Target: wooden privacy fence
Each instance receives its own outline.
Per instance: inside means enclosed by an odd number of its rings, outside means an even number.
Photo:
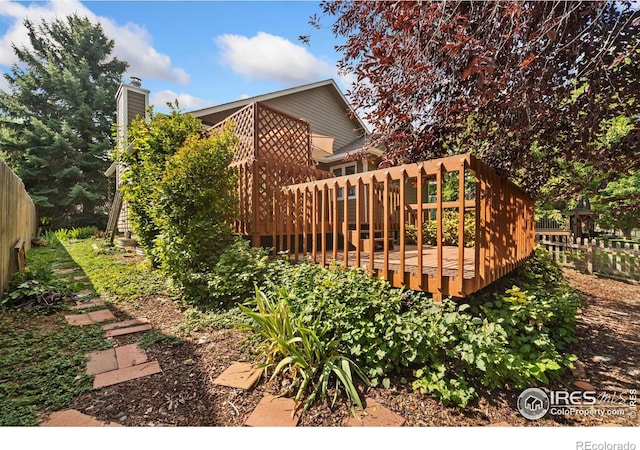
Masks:
[[[631,281],[640,282],[640,245],[616,242],[610,242],[602,240],[577,238],[567,235],[536,234],[536,243],[550,251],[556,261],[563,266],[568,267],[591,274],[598,273]]]
[[[30,248],[31,240],[35,235],[37,229],[36,212],[34,204],[25,189],[23,183],[1,159],[0,162],[0,293],[6,288],[12,274],[18,270],[18,259],[24,259],[24,252]]]
[[[271,203],[273,222],[265,231],[270,232],[274,251],[286,251],[295,259],[303,257],[324,265],[334,261],[350,266],[366,266],[368,274],[389,280],[395,287],[403,286],[432,293],[436,299],[446,295],[463,297],[486,286],[511,271],[528,258],[534,247],[534,201],[516,186],[500,177],[490,168],[468,154],[341,177],[330,178],[292,185],[274,191]],[[447,211],[457,212],[457,238],[446,246],[443,241],[445,230],[443,223]],[[473,246],[465,247],[465,219],[473,213]],[[424,226],[435,220],[435,246],[424,243]],[[407,230],[410,225],[417,229],[416,245],[407,244]],[[458,179],[452,189],[450,180],[450,173]],[[444,196],[445,184],[449,193]]]

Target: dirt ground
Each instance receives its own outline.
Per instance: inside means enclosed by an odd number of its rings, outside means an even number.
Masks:
[[[640,387],[640,363],[637,357],[640,346],[640,286],[603,278],[567,271],[566,276],[579,291],[584,303],[579,316],[579,342],[572,351],[580,357],[577,369],[551,388],[576,390],[575,381],[585,381],[595,388],[600,406],[602,401],[614,401],[619,405],[606,404],[606,411],[616,410],[620,414],[600,416],[593,414],[548,415],[538,421],[530,421],[522,417],[515,408],[519,392],[506,389],[480,392],[480,398],[463,411],[453,407],[444,407],[432,398],[412,392],[411,387],[394,381],[390,389],[371,388],[366,395],[406,418],[406,426],[421,427],[508,425],[513,426],[588,426],[609,425],[638,426],[637,408],[633,407],[633,392]],[[280,386],[271,386],[263,380],[251,392],[214,385],[212,381],[234,361],[252,361],[250,350],[244,343],[242,333],[234,329],[221,329],[197,334],[174,345],[155,344],[148,350],[149,358],[160,362],[162,373],[87,393],[77,398],[71,407],[104,421],[117,422],[127,426],[241,426],[265,393],[278,393]],[[118,318],[147,317],[156,330],[167,335],[176,335],[183,316],[170,299],[160,296],[155,296],[131,304],[111,306]],[[299,427],[340,426],[351,412],[343,402],[330,409],[327,404],[318,404],[302,416]],[[129,343],[132,338],[115,338],[118,345]]]

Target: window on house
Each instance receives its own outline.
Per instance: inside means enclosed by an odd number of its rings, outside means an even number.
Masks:
[[[332,168],[332,173],[337,177],[343,176],[350,175],[357,173],[356,167],[356,163],[352,163],[340,166]],[[349,187],[348,198],[351,199],[355,199],[356,195],[356,187]],[[341,187],[338,191],[338,198],[340,201],[343,197],[343,190]]]

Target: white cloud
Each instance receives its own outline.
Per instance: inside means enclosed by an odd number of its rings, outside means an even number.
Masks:
[[[222,52],[223,62],[230,65],[233,71],[253,79],[276,81],[288,84],[315,81],[319,78],[335,76],[336,68],[324,60],[313,55],[303,46],[297,45],[282,37],[260,32],[256,36],[249,38],[241,35],[229,34],[219,36],[214,40]]]
[[[181,109],[187,111],[201,109],[213,105],[213,102],[198,98],[188,94],[175,92],[170,90],[165,90],[153,93],[151,93],[150,102],[155,108],[165,110],[167,102],[173,103],[177,99]]]
[[[106,35],[115,41],[113,54],[120,59],[130,64],[126,74],[143,78],[159,79],[184,84],[188,84],[190,80],[189,76],[184,70],[173,66],[170,57],[157,51],[152,44],[152,37],[145,29],[133,23],[121,25],[106,17],[96,15],[77,0],[67,0],[63,1],[36,2],[26,6],[17,2],[3,1],[0,10],[0,17],[7,17],[14,22],[0,39],[0,64],[8,66],[18,62],[12,48],[12,43],[19,47],[28,46],[29,42],[27,31],[23,24],[25,17],[37,24],[43,19],[49,21],[57,18],[61,18],[75,13],[101,24]]]

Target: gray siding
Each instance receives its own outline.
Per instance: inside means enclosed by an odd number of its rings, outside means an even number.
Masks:
[[[263,103],[294,117],[304,119],[310,123],[312,133],[335,137],[334,146],[334,151],[352,142],[363,135],[364,131],[360,129],[356,130],[357,124],[348,117],[348,111],[340,107],[342,101],[332,86],[327,85],[318,88],[268,100]]]

